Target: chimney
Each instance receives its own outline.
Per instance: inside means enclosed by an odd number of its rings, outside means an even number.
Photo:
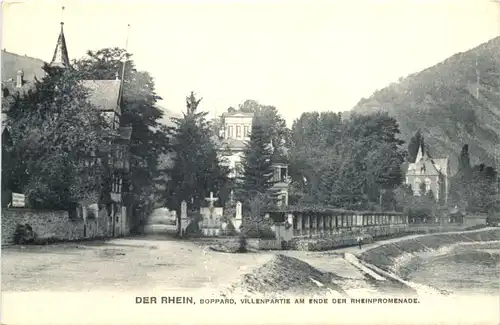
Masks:
[[[24,74],[22,70],[18,70],[17,72],[16,87],[17,88],[21,88],[23,85],[23,78]]]

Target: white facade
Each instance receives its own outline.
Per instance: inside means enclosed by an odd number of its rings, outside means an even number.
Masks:
[[[227,161],[229,168],[230,166],[231,171],[229,176],[230,178],[234,178],[238,177],[237,168],[241,163],[243,155],[243,151],[231,151],[225,158]]]
[[[250,132],[252,127],[253,113],[233,112],[224,114],[224,132],[223,136],[227,152],[224,152],[225,158],[231,170],[230,177],[237,178],[238,174],[237,170],[241,163],[246,142],[250,140]]]
[[[224,132],[223,137],[225,150],[221,151],[221,155],[224,155],[227,163],[231,169],[230,178],[238,178],[241,171],[241,164],[244,153],[246,142],[250,140],[250,134],[252,126],[253,117],[253,113],[234,112],[224,114]],[[273,180],[275,183],[275,188],[280,191],[280,198],[281,204],[288,205],[288,166],[284,164],[277,164],[273,167],[275,168]]]
[[[244,113],[236,112],[225,115],[225,122],[224,139],[234,139],[238,140],[247,141],[250,139],[250,133],[252,125],[253,114],[249,113]]]

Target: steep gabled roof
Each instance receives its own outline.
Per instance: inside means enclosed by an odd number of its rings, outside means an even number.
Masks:
[[[17,71],[23,71],[23,77],[25,81],[30,82],[34,81],[36,79],[41,80],[45,76],[45,72],[43,69],[44,61],[40,59],[31,57],[25,55],[21,55],[2,50],[1,53],[1,77],[2,82],[6,82],[10,81],[15,83],[17,75]]]
[[[43,69],[44,62],[39,59],[12,53],[2,50],[1,55],[1,74],[2,82],[1,80],[2,88],[2,110],[8,109],[8,105],[12,98],[17,93],[23,94],[34,87],[34,81],[43,79],[45,75],[45,71]],[[17,88],[17,81],[18,73],[22,73],[22,86]],[[4,97],[4,89],[8,91],[8,95]]]
[[[432,159],[438,170],[445,176],[447,176],[448,172],[448,158],[440,158],[438,159]]]
[[[120,80],[82,80],[82,85],[89,90],[88,98],[91,103],[97,106],[104,111],[116,111],[118,108],[118,101],[121,82]]]

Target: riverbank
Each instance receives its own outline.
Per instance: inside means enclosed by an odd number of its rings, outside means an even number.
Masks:
[[[460,251],[461,255],[465,250],[469,260],[466,263],[474,264],[483,263],[481,259],[494,260],[495,256],[491,252],[485,253],[478,252],[478,247],[486,244],[500,241],[500,228],[487,228],[482,230],[414,236],[384,243],[380,243],[375,247],[369,248],[356,253],[359,259],[384,271],[395,275],[405,280],[412,280],[411,275],[415,272],[422,266],[430,267],[428,264],[438,257],[447,257],[449,254],[450,262],[448,265],[442,265],[440,270],[454,278],[447,281],[451,282],[460,277],[461,271],[460,266],[456,266],[453,274],[451,270],[451,264],[461,257],[457,254],[456,250],[458,246],[462,247]],[[439,289],[447,290],[448,285],[442,285]],[[420,284],[429,285],[428,281],[421,280]],[[462,268],[471,268],[462,262]],[[495,269],[496,265],[491,266]]]

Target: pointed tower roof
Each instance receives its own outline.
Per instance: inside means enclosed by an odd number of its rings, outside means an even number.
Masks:
[[[64,22],[61,22],[61,28],[60,32],[54,53],[52,60],[50,64],[51,67],[70,68],[70,62],[68,54],[67,47],[65,39],[63,25],[64,27]]]
[[[424,158],[423,146],[422,143],[420,143],[418,152],[417,153],[416,160],[415,158],[415,163],[417,163]]]

